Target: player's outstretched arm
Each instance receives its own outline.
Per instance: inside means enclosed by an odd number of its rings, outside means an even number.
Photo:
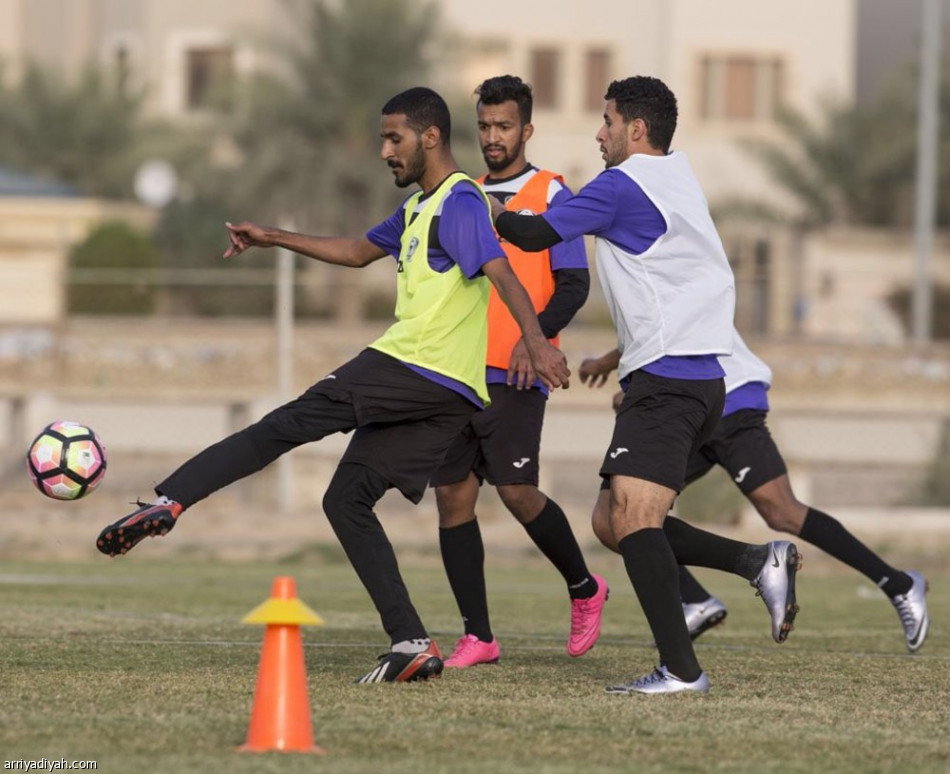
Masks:
[[[251,247],[281,247],[311,258],[330,264],[353,267],[363,267],[386,255],[385,251],[375,245],[366,238],[326,237],[313,236],[264,226],[249,222],[242,222],[237,224],[225,223],[230,243],[222,257],[229,258],[240,254]]]
[[[498,291],[499,296],[506,305],[522,330],[523,340],[529,354],[535,373],[548,388],[568,387],[570,374],[564,354],[548,342],[542,331],[529,296],[513,272],[506,258],[500,257],[483,264],[482,270]]]
[[[597,358],[588,358],[582,361],[579,370],[580,381],[591,387],[602,387],[606,382],[608,375],[619,367],[620,353],[617,348]]]

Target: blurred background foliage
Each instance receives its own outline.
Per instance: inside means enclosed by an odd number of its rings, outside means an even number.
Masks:
[[[454,39],[441,28],[437,6],[413,0],[287,0],[287,11],[296,15],[292,37],[258,39],[261,52],[277,64],[276,72],[245,77],[211,99],[208,113],[196,120],[169,124],[142,115],[143,95],[128,70],[99,70],[90,65],[77,80],[68,80],[31,65],[17,86],[0,87],[0,165],[55,179],[93,197],[129,198],[136,168],[147,158],[164,158],[171,162],[181,177],[177,199],[163,210],[153,237],[163,267],[172,275],[191,269],[219,271],[235,267],[217,259],[224,244],[222,220],[283,223],[311,233],[358,235],[397,206],[406,192],[394,187],[378,156],[379,110],[388,97],[409,86],[430,81],[435,65],[451,67]],[[807,230],[846,224],[909,230],[912,221],[916,138],[916,68],[908,65],[868,107],[827,102],[815,115],[782,114],[777,139],[747,139],[743,144],[795,204],[781,213],[750,201],[719,202],[716,212],[788,224]],[[326,272],[319,295],[298,292],[298,315],[384,315],[391,303],[385,298],[365,298],[347,272]],[[273,293],[248,287],[195,292],[182,285],[173,303],[196,314],[270,314]],[[446,94],[454,113],[454,147],[464,169],[480,171],[470,94]],[[943,68],[941,103],[941,159],[950,153],[950,67]],[[950,227],[950,164],[939,169],[938,225]],[[937,303],[936,338],[949,337],[946,304]],[[910,290],[897,289],[889,303],[902,315]],[[118,312],[116,296],[110,293],[97,312]],[[241,268],[262,268],[252,257],[235,262]],[[314,262],[301,261],[308,271],[320,271]]]
[[[389,97],[408,86],[429,81],[436,62],[451,61],[452,37],[442,33],[437,6],[411,0],[305,0],[286,4],[297,17],[295,37],[259,39],[259,47],[278,62],[278,73],[252,75],[213,99],[208,120],[171,124],[142,118],[142,93],[131,86],[130,72],[100,70],[90,64],[78,79],[70,80],[32,64],[16,86],[0,86],[0,165],[55,178],[93,196],[130,197],[135,169],[143,159],[159,155],[171,159],[182,179],[181,200],[219,201],[234,218],[288,219],[304,230],[359,232],[366,226],[366,213],[401,200],[377,158],[379,108]],[[907,228],[912,220],[916,111],[916,71],[908,66],[866,107],[828,102],[817,114],[807,116],[786,111],[779,120],[781,135],[777,140],[748,139],[743,144],[799,205],[797,214],[759,211],[761,217],[795,221],[809,228],[846,224]],[[950,153],[950,66],[945,66],[942,80],[940,158]],[[938,225],[950,227],[950,164],[939,168]],[[454,130],[458,150],[474,137],[473,121],[457,109]],[[731,204],[756,212],[756,203],[737,200]],[[465,151],[466,161],[478,163],[477,154]],[[444,95],[455,103],[468,95]]]
[[[141,279],[115,283],[105,282],[95,271],[111,269],[154,270],[160,267],[160,252],[150,235],[122,221],[105,222],[92,231],[88,237],[71,251],[69,269],[73,276],[68,284],[68,307],[77,313],[121,315],[143,315],[155,312],[157,293],[145,274]],[[83,272],[88,279],[80,282]]]

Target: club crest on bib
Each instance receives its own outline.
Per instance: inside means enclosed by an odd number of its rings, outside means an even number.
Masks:
[[[407,249],[406,256],[406,260],[410,261],[412,258],[419,245],[419,239],[414,236],[411,239]]]

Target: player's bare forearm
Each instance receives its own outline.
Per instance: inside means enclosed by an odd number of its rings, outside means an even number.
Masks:
[[[570,373],[563,353],[548,342],[542,331],[529,296],[513,272],[506,258],[500,257],[485,264],[481,269],[494,285],[501,299],[506,305],[522,331],[523,341],[528,351],[535,371],[540,379],[550,388],[568,387]]]
[[[231,245],[223,257],[230,257],[240,254],[250,247],[281,247],[313,259],[330,264],[353,267],[362,267],[384,256],[385,252],[365,238],[329,237],[315,236],[245,222],[236,224],[225,223]]]
[[[620,360],[620,353],[617,348],[597,358],[588,358],[582,361],[579,371],[580,380],[590,387],[600,387],[604,385],[609,374],[618,368]]]

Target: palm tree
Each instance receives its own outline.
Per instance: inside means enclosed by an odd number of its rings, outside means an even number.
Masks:
[[[835,224],[855,224],[893,226],[901,225],[907,216],[906,198],[913,185],[913,136],[899,130],[894,124],[881,120],[881,115],[887,112],[884,105],[863,109],[850,105],[827,102],[815,118],[806,118],[802,113],[787,110],[777,117],[782,139],[750,141],[745,146],[765,167],[769,175],[798,203],[798,212],[789,219],[805,229]]]
[[[778,119],[783,138],[778,141],[752,141],[745,145],[763,164],[770,175],[798,204],[798,212],[791,215],[742,200],[719,203],[717,209],[728,216],[758,216],[781,222],[800,232],[831,225],[859,225],[908,231],[913,223],[917,126],[916,73],[910,67],[871,104],[863,106],[826,102],[813,118],[789,111]],[[940,227],[950,226],[950,145],[950,67],[945,66],[940,98],[940,134],[937,221]],[[949,288],[935,287],[935,337],[947,337]],[[889,304],[909,328],[911,288],[904,286],[895,289],[887,298]]]
[[[232,209],[257,219],[288,219],[300,230],[322,233],[358,234],[368,226],[367,216],[396,204],[390,179],[381,173],[378,146],[380,108],[388,98],[410,86],[425,83],[436,45],[437,19],[433,5],[412,0],[348,0],[343,4],[326,0],[305,0],[289,4],[295,36],[275,42],[282,72],[258,75],[243,87],[232,137],[241,160],[225,181]],[[328,293],[338,314],[354,318],[361,315],[361,299],[354,272],[327,271],[327,283],[340,282]]]
[[[73,185],[87,195],[118,197],[130,195],[136,161],[135,152],[142,94],[129,91],[122,73],[108,73],[91,66],[85,67],[74,82],[34,64],[27,65],[25,73],[15,86],[0,86],[0,164]]]
[[[909,228],[913,221],[917,110],[917,76],[913,67],[907,67],[871,104],[864,106],[827,101],[810,117],[794,111],[785,111],[779,118],[780,139],[773,141],[753,141],[742,143],[765,167],[771,177],[797,201],[800,213],[790,219],[806,229],[835,223],[901,228]],[[950,225],[950,165],[944,162],[950,155],[950,64],[944,66],[940,99],[940,157],[943,161],[938,172],[938,223],[944,227]]]

